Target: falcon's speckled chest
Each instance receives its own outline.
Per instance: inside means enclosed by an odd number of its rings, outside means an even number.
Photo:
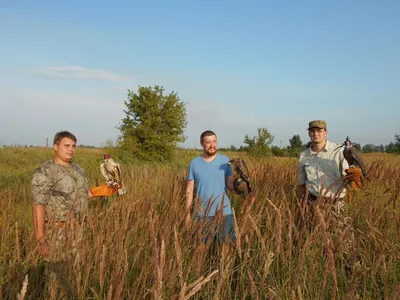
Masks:
[[[112,175],[115,176],[115,173],[117,165],[118,165],[114,160],[110,159],[106,159],[104,165],[107,172]]]

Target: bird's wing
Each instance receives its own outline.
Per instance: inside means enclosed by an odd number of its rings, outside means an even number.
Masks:
[[[104,163],[100,165],[100,169],[102,174],[105,178],[108,182],[109,180],[109,178],[108,173],[105,167],[105,164]]]
[[[344,157],[348,163],[349,167],[350,167],[355,164],[355,162],[354,155],[353,155],[350,147],[344,147],[343,152]]]
[[[116,180],[120,181],[121,179],[121,169],[119,164],[117,163],[115,163],[114,168],[114,175]]]
[[[240,159],[239,163],[238,161],[238,165],[240,172],[240,174],[244,181],[249,182],[250,180],[250,175],[246,164],[244,160],[242,159]]]
[[[357,150],[355,147],[351,147],[351,154],[353,158],[355,163],[361,168],[363,176],[366,177],[367,175],[365,164],[363,159],[361,155]]]
[[[111,180],[115,180],[115,169],[114,171],[115,166],[115,162],[112,160],[110,159],[106,161],[105,165],[105,169],[108,174],[108,175]]]

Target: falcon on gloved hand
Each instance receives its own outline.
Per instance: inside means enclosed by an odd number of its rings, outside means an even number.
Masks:
[[[233,158],[228,162],[233,163],[235,172],[236,174],[233,185],[235,192],[244,198],[245,196],[246,190],[247,188],[247,193],[251,193],[251,181],[249,172],[245,162],[242,158]]]
[[[104,156],[104,162],[105,163],[101,164],[100,169],[102,174],[106,180],[107,185],[111,187],[118,188],[118,193],[121,194],[125,194],[126,192],[121,180],[121,168],[119,164],[111,158],[110,154],[106,153]]]
[[[365,165],[360,153],[359,153],[354,145],[350,140],[348,136],[343,144],[344,148],[343,153],[344,157],[348,163],[350,168],[354,167],[356,168],[360,168],[362,173],[362,176],[366,178],[367,176]]]
[[[346,178],[350,181],[349,185],[356,191],[360,190],[364,178],[368,179],[365,165],[360,153],[358,151],[354,145],[350,140],[348,136],[345,141],[341,147],[344,147],[343,152],[344,157],[347,162],[350,168],[345,170],[347,175]]]

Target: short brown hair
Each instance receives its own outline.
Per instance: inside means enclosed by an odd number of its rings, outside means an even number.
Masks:
[[[77,141],[76,136],[71,133],[67,131],[59,131],[61,132],[57,132],[54,137],[54,141],[53,144],[59,144],[62,139],[64,138],[68,138],[72,140],[76,143]]]
[[[207,130],[203,132],[200,137],[200,141],[203,141],[204,137],[209,136],[213,136],[213,135],[217,136],[216,135],[213,131],[209,130]]]

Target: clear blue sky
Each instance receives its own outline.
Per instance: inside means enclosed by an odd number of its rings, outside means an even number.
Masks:
[[[197,147],[201,131],[208,129],[216,130],[220,146],[241,145],[246,134],[255,135],[258,127],[266,127],[275,137],[274,144],[285,146],[293,135],[300,134],[304,143],[308,141],[306,128],[309,120],[324,119],[328,122],[328,140],[341,143],[347,135],[359,143],[388,144],[400,130],[399,114],[400,108],[400,1],[228,1],[119,1],[104,3],[100,1],[0,1],[0,144],[44,145],[47,137],[51,140],[55,132],[62,129],[70,130],[78,136],[78,143],[97,146],[109,139],[116,140],[120,132],[116,129],[124,115],[123,111],[128,89],[136,91],[138,86],[161,85],[168,91],[176,91],[181,99],[187,103],[187,140],[183,146]]]

